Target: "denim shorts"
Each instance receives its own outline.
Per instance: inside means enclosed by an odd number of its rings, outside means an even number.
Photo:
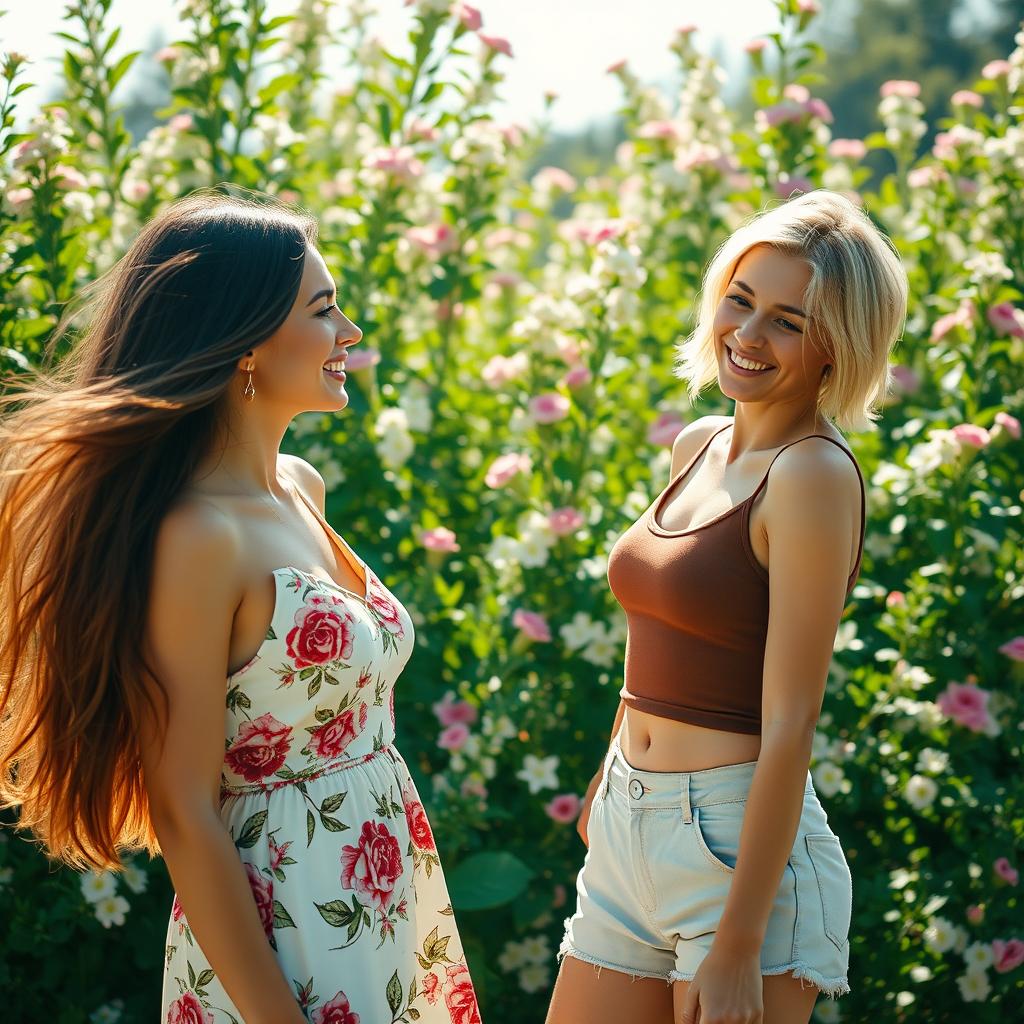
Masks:
[[[638,977],[691,981],[710,948],[723,910],[736,863],[746,800],[757,760],[681,774],[635,770],[625,761],[616,735],[605,760],[601,782],[594,796],[587,828],[589,848],[577,879],[577,908],[567,921],[558,961],[566,955]],[[852,877],[839,840],[830,828],[808,771],[797,835],[774,901],[760,955],[761,975],[794,974],[833,998],[848,993],[849,932],[852,909]]]

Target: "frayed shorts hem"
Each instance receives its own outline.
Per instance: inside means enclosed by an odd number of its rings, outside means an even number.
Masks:
[[[807,980],[821,992],[832,999],[836,999],[850,992],[850,987],[845,977],[833,978],[826,978],[819,972],[798,961],[781,966],[761,969],[762,976],[773,976],[792,972],[794,977],[801,980],[801,989],[803,980]],[[696,973],[685,973],[674,970],[669,973],[669,982],[682,981],[692,981]]]
[[[658,979],[670,985],[672,979],[661,972],[652,972],[640,970],[600,959],[586,953],[567,943],[563,943],[557,954],[557,960],[560,964],[566,955],[597,967],[599,972],[602,968],[630,975],[632,980],[639,978]]]

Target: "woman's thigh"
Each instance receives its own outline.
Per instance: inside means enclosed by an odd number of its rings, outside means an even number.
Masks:
[[[817,988],[788,974],[763,976],[763,1002],[764,1014],[762,1024],[808,1024],[818,995]],[[674,1020],[679,1023],[682,1019],[682,1005],[691,982],[677,981],[673,983]]]
[[[560,966],[546,1020],[546,1024],[621,1024],[626,1021],[636,1024],[673,1024],[673,989],[662,979],[637,977],[605,967],[599,967],[567,955]]]

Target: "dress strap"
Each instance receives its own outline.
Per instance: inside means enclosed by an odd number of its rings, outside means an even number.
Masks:
[[[775,455],[757,488],[747,500],[751,505],[767,482],[770,471],[776,459],[789,447],[810,437],[821,437],[833,443],[851,459],[857,472],[861,490],[861,527],[857,558],[851,577],[855,575],[859,569],[862,556],[866,522],[866,497],[864,479],[856,459],[848,449],[834,438],[823,434],[811,434],[783,446]]]
[[[343,554],[349,565],[362,579],[365,597],[369,589],[369,576],[367,567],[344,539],[333,528],[312,501],[307,497],[299,486],[295,484],[294,488],[324,528],[325,532]]]
[[[732,426],[732,422],[726,424],[711,434],[706,441],[688,462],[670,482],[668,486],[670,488],[687,474],[706,451],[709,447],[714,439],[722,432]]]

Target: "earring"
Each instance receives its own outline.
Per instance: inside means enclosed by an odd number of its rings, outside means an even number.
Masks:
[[[247,371],[249,375],[248,381],[243,393],[246,400],[249,401],[253,401],[255,396],[255,391],[252,380],[253,367],[249,367]]]

